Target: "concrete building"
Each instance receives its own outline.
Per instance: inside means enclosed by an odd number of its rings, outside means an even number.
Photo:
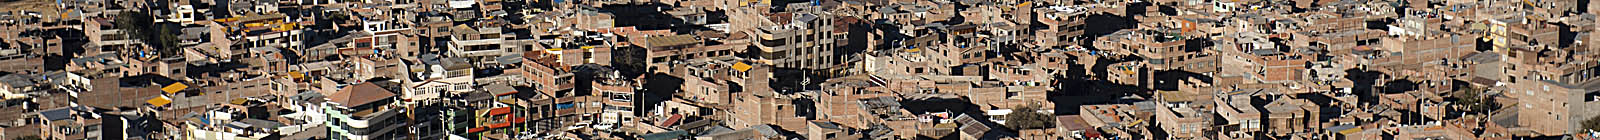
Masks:
[[[1210,127],[1212,124],[1212,110],[1214,104],[1204,103],[1211,100],[1205,98],[1210,96],[1208,96],[1172,92],[1162,95],[1161,101],[1155,112],[1154,122],[1156,126],[1168,133],[1169,137],[1178,138],[1205,138],[1208,132],[1214,132],[1217,128]]]
[[[833,54],[838,45],[832,35],[834,19],[833,15],[823,12],[801,11],[776,12],[770,13],[763,12],[757,13],[753,10],[739,10],[747,12],[729,12],[731,23],[735,24],[733,29],[749,29],[738,31],[750,36],[754,50],[744,50],[756,55],[753,59],[757,62],[783,68],[823,69],[828,69],[838,65]]]
[[[395,91],[399,89],[399,85],[378,81],[374,81],[347,86],[336,92],[327,96],[329,101],[323,103],[322,108],[329,118],[324,125],[328,126],[328,135],[330,139],[401,139],[409,137],[408,131],[402,129],[408,127],[407,116],[401,114],[402,109],[396,107],[397,99]]]
[[[1257,136],[1262,134],[1265,129],[1263,121],[1263,116],[1261,111],[1257,110],[1251,101],[1253,100],[1251,96],[1242,94],[1238,95],[1217,95],[1223,97],[1215,97],[1218,109],[1217,114],[1222,117],[1225,121],[1218,124],[1223,126],[1218,130],[1219,134],[1218,136],[1222,138],[1233,139],[1253,139]]]
[[[1272,101],[1261,107],[1265,110],[1266,116],[1264,122],[1266,130],[1269,135],[1278,136],[1298,135],[1295,133],[1303,133],[1314,132],[1320,129],[1318,123],[1320,112],[1318,106],[1303,99],[1296,99],[1284,97],[1274,97],[1278,99]]]

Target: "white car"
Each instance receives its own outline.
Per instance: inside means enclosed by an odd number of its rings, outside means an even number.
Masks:
[[[589,122],[579,122],[573,125],[568,127],[567,130],[574,130],[589,127]]]

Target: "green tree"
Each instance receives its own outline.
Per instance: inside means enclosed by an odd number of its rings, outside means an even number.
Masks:
[[[1014,129],[1033,129],[1050,127],[1053,121],[1051,114],[1041,113],[1037,112],[1041,105],[1034,103],[1035,104],[1021,105],[1016,107],[1011,114],[1009,114],[1005,117],[1007,126]]]

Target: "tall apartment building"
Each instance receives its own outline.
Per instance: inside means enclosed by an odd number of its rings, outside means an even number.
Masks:
[[[1076,6],[1056,6],[1058,7],[1036,8],[1033,11],[1041,15],[1036,21],[1045,25],[1046,29],[1038,31],[1034,36],[1033,43],[1038,46],[1064,46],[1073,45],[1084,33],[1085,21],[1088,15],[1085,8]]]
[[[747,50],[757,62],[785,68],[826,69],[838,64],[833,56],[836,46],[833,34],[833,16],[825,12],[805,11],[791,4],[792,11],[768,13],[760,12],[766,10],[743,10],[730,12],[730,20],[737,32],[743,32],[751,36],[752,50]]]
[[[636,121],[637,112],[632,100],[638,98],[635,92],[639,84],[629,78],[622,77],[616,70],[591,63],[596,58],[586,55],[594,55],[592,46],[583,48],[567,49],[565,53],[560,49],[552,49],[544,51],[532,51],[524,53],[524,66],[520,69],[523,75],[534,81],[532,87],[541,96],[550,98],[531,99],[524,108],[528,109],[528,120],[532,120],[530,129],[535,132],[548,132],[590,128],[598,130],[606,130],[626,128]]]
[[[395,104],[396,98],[394,89],[400,88],[392,84],[379,82],[367,82],[345,87],[327,97],[328,101],[323,103],[322,108],[329,118],[325,123],[328,128],[328,138],[339,140],[357,140],[376,139],[380,140],[401,139],[408,137],[407,131],[403,130],[407,125],[407,116],[401,114],[401,109],[397,108]],[[390,87],[384,87],[379,84],[390,85]]]
[[[642,89],[638,82],[633,81],[634,77],[624,77],[619,70],[612,69],[608,67],[600,67],[596,65],[585,65],[582,73],[590,73],[581,75],[593,78],[589,81],[588,96],[595,97],[599,97],[597,102],[601,107],[598,118],[594,120],[597,125],[594,128],[604,129],[609,128],[614,128],[624,130],[638,128],[634,125],[639,120],[638,116],[642,115],[643,111],[636,107],[634,101],[643,95],[636,93],[637,89]]]
[[[1518,118],[1517,126],[1525,127],[1540,135],[1551,136],[1557,136],[1582,132],[1580,122],[1600,114],[1593,111],[1585,111],[1600,108],[1600,89],[1593,83],[1580,83],[1583,85],[1576,85],[1547,80],[1530,81],[1526,82],[1520,82],[1509,85],[1510,89],[1505,92],[1507,96],[1515,98],[1517,102],[1515,108]]]
[[[446,50],[448,56],[457,57],[462,57],[467,58],[481,62],[493,62],[494,59],[505,54],[513,54],[515,47],[502,47],[502,44],[505,40],[501,33],[502,28],[498,27],[487,27],[475,28],[464,25],[458,25],[451,28],[454,32]]]
[[[567,121],[574,112],[583,108],[574,108],[573,100],[582,98],[570,97],[574,86],[572,78],[576,75],[571,72],[571,67],[564,65],[560,58],[559,54],[550,53],[546,51],[530,51],[523,54],[523,65],[519,69],[523,75],[532,81],[532,89],[540,95],[551,98],[536,99],[524,108],[529,108],[530,119],[534,121],[532,131],[537,132],[551,132],[573,124]]]

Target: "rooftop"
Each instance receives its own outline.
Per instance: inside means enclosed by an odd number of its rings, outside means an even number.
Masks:
[[[328,96],[329,101],[352,107],[363,105],[377,101],[390,99],[396,95],[395,93],[372,82],[366,82],[343,88],[337,92]]]

